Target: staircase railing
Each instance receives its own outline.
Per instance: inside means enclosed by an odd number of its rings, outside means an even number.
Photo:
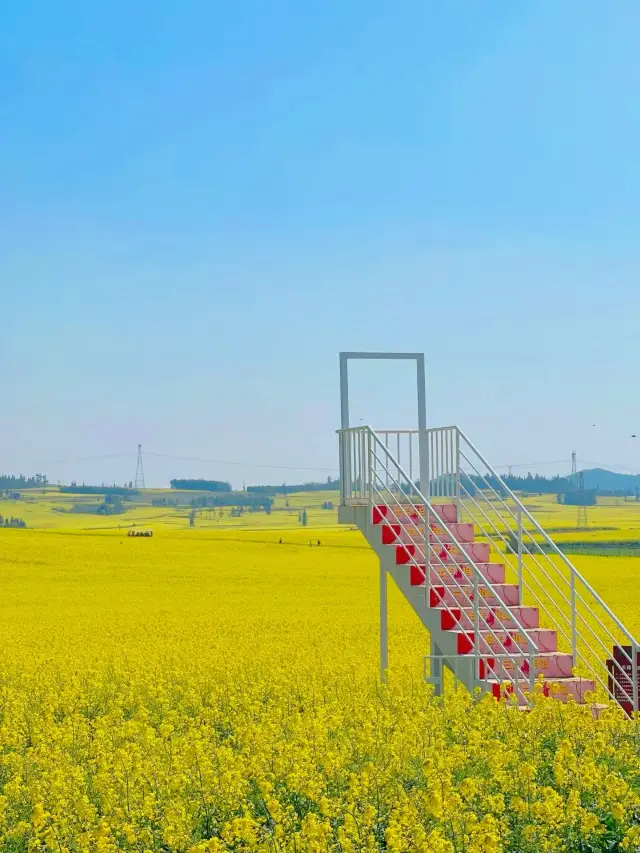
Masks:
[[[505,608],[497,605],[490,608],[482,603],[491,596],[498,597],[494,586],[478,569],[466,546],[453,535],[438,532],[440,520],[429,501],[411,481],[408,472],[399,464],[379,437],[368,427],[357,427],[339,431],[341,470],[350,472],[350,476],[341,478],[343,502],[352,502],[387,508],[385,523],[398,527],[405,537],[398,544],[413,548],[412,562],[424,566],[424,582],[421,587],[424,591],[425,607],[429,606],[433,586],[444,586],[455,591],[456,605],[450,605],[444,597],[438,597],[438,607],[449,613],[453,622],[457,621],[456,610],[463,607],[472,614],[473,630],[460,628],[470,640],[468,660],[474,663],[474,681],[483,681],[493,676],[484,663],[488,660],[500,661],[511,672],[507,680],[514,683],[517,694],[521,681],[531,693],[535,680],[535,655],[540,651],[532,637],[512,614],[509,618],[509,627],[505,623]],[[455,547],[463,557],[469,580],[463,584],[455,574],[456,564],[446,561],[443,556],[449,547]],[[491,638],[491,648],[483,655],[471,653],[471,649],[480,647],[481,635]],[[521,639],[516,650],[512,649],[511,634],[518,632]],[[424,522],[407,523],[407,515],[413,515]],[[444,663],[455,671],[452,661],[444,655]],[[437,573],[439,582],[432,581],[432,571]],[[439,523],[430,528],[430,520]]]
[[[426,531],[433,513],[431,503],[456,503],[458,510],[458,520],[474,522],[477,540],[488,542],[491,549],[506,566],[511,580],[520,586],[521,604],[536,606],[540,609],[542,623],[558,632],[559,646],[572,654],[576,673],[592,679],[602,693],[626,703],[633,710],[639,710],[638,681],[638,642],[551,538],[458,426],[429,429],[422,442],[428,457],[422,470],[427,472],[428,487],[419,482],[420,462],[420,435],[418,430],[373,430],[363,427],[340,431],[341,488],[343,502],[379,503],[395,507],[395,519],[408,503],[414,509],[424,504]],[[455,542],[456,547],[466,556],[464,544]],[[478,578],[478,587],[484,586],[486,579]],[[423,546],[413,542],[421,556]]]

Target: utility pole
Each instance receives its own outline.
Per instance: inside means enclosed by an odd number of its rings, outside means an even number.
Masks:
[[[578,501],[586,501],[584,482],[584,471],[577,473],[576,453],[574,451],[572,455],[572,475],[578,479]],[[586,502],[584,503],[578,503],[577,512],[577,529],[586,529],[588,526],[588,516]]]

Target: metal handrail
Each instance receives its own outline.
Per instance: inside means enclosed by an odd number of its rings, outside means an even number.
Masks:
[[[513,501],[519,513],[523,513],[532,523],[535,529],[569,569],[571,578],[565,578],[546,552],[541,552],[554,571],[570,589],[571,595],[567,596],[549,575],[535,553],[526,545],[527,553],[570,611],[569,617],[533,572],[529,577],[547,594],[546,598],[558,612],[565,623],[570,625],[575,666],[578,656],[578,641],[588,649],[595,658],[596,654],[582,632],[578,631],[577,619],[581,620],[603,649],[608,653],[608,648],[576,605],[580,602],[599,627],[613,642],[617,640],[594,609],[576,589],[576,581],[582,583],[585,590],[609,617],[631,644],[632,652],[630,657],[622,647],[620,650],[624,658],[631,664],[634,675],[632,688],[635,698],[631,697],[616,675],[627,679],[621,664],[613,658],[615,672],[610,670],[608,674],[617,688],[637,707],[637,659],[635,639],[585,579],[554,543],[541,526],[467,437],[459,430],[460,435],[487,470],[488,474]],[[517,516],[496,489],[469,459],[466,455],[461,454],[467,462],[515,521]],[[582,659],[590,673],[607,693],[611,693],[596,667],[582,655]],[[536,602],[550,616],[544,601],[535,594],[529,583],[525,583]],[[535,546],[540,546],[529,530],[520,528]],[[557,620],[553,620],[567,640],[567,635]]]
[[[585,587],[597,602],[632,644],[639,645],[634,637],[603,600],[579,571],[575,567],[553,541],[535,518],[527,509],[478,450],[463,431],[457,426],[430,428],[426,433],[437,433],[455,429],[459,435],[469,446],[486,467],[488,472],[499,481],[500,485],[532,524],[558,557],[563,561],[575,576]],[[388,429],[378,430],[384,434],[398,433],[403,434],[419,434],[419,430],[415,429],[394,430]],[[505,503],[505,508],[516,521],[516,515]],[[353,432],[360,427],[337,431],[340,432]],[[497,497],[502,499],[498,492],[488,484]]]
[[[428,458],[429,481],[418,488],[413,481],[412,436],[421,434],[418,429],[380,430],[384,444],[372,428],[360,426],[338,431],[343,447],[345,433],[360,435],[365,429],[383,449],[403,483],[391,476],[387,466],[382,465],[387,483],[381,482],[399,507],[403,505],[393,494],[394,485],[406,503],[408,486],[425,508],[425,573],[429,583],[431,561],[426,558],[431,549],[429,515],[436,516],[431,506],[431,485],[435,482],[434,496],[454,498],[457,503],[464,496],[467,511],[491,545],[495,546],[495,538],[508,547],[506,561],[512,572],[513,532],[508,522],[503,532],[482,507],[487,503],[502,524],[509,518],[518,524],[518,582],[521,590],[526,589],[567,641],[571,642],[575,666],[578,660],[578,642],[589,654],[580,656],[589,672],[606,691],[611,694],[594,663],[597,655],[586,636],[592,636],[597,646],[609,652],[605,641],[620,642],[602,620],[607,617],[631,647],[631,655],[620,646],[621,659],[631,664],[633,698],[628,694],[628,675],[619,661],[612,657],[615,665],[607,672],[611,681],[638,708],[638,644],[635,638],[571,562],[458,426],[428,429],[427,454],[434,453],[436,471]],[[409,436],[409,476],[389,449],[389,437],[396,434],[397,451],[400,458],[400,436]],[[492,585],[480,574],[463,544],[449,530],[452,542],[472,568],[474,585],[478,583],[490,589]],[[461,481],[461,458],[476,473],[463,474],[476,486],[483,499],[476,500]],[[540,544],[539,538],[570,572],[568,577]],[[486,477],[461,448],[463,442],[468,450],[487,471]],[[402,524],[417,552],[422,554],[422,548]],[[536,571],[527,566],[526,579],[524,557],[532,560]],[[494,533],[489,532],[478,518],[478,512]],[[523,626],[517,628],[535,646]],[[545,602],[559,615],[552,618]],[[362,460],[351,455],[356,468]],[[444,569],[451,575],[449,567],[438,557]],[[478,479],[493,497],[488,497],[482,485],[477,486]],[[476,611],[479,607],[478,595],[475,606],[463,592]],[[514,501],[515,511],[507,504],[507,500]],[[397,523],[399,519],[393,508],[389,506]],[[436,533],[435,538],[441,546],[445,545]],[[469,510],[469,501],[476,508],[476,512]],[[544,594],[535,593],[532,583]],[[360,491],[364,484],[360,470]],[[530,524],[522,525],[523,516]],[[539,572],[549,586],[538,577]],[[563,625],[572,634],[570,639]],[[456,578],[451,578],[461,590]]]
[[[588,582],[568,559],[565,554],[561,551],[537,521],[504,482],[468,438],[463,431],[457,428],[460,435],[467,443],[487,469],[500,483],[507,493],[521,509],[533,525],[555,552],[565,563],[575,576],[585,587],[617,626],[633,644],[637,645],[635,638],[615,615]]]

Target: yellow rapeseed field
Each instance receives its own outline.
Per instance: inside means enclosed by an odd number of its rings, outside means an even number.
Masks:
[[[159,529],[152,539],[127,538],[123,531],[0,530],[0,851],[140,851],[305,853],[388,850],[392,853],[477,853],[640,849],[640,767],[637,726],[612,709],[594,721],[590,710],[540,698],[530,714],[458,691],[435,701],[420,675],[428,637],[396,589],[390,588],[390,682],[383,688],[377,682],[377,565],[357,531],[305,529],[274,531]],[[637,559],[581,558],[575,562],[637,631]]]

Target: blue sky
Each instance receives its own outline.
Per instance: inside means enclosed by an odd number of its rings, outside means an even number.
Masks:
[[[582,460],[640,471],[640,448],[629,437],[640,430],[639,362],[640,274],[640,66],[637,61],[640,9],[630,0],[610,4],[524,0],[514,2],[281,2],[209,3],[204,0],[43,4],[27,0],[6,7],[0,32],[0,362],[4,368],[0,431],[0,471],[45,471],[54,480],[121,481],[133,477],[137,442],[146,452],[242,463],[235,466],[146,456],[147,483],[163,486],[171,476],[226,477],[235,483],[321,477],[335,469],[338,410],[338,350],[418,350],[427,352],[429,424],[459,423],[496,465],[569,459],[574,448]],[[415,425],[411,369],[366,364],[353,371],[354,419],[384,426]]]

